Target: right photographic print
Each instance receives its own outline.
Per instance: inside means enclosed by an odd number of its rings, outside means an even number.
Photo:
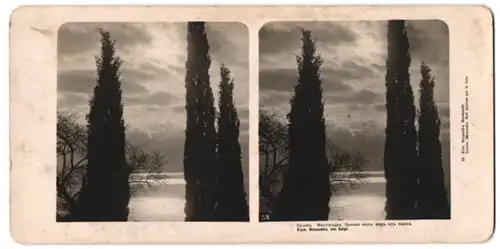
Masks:
[[[447,24],[439,20],[380,20],[370,21],[272,22],[264,25],[259,32],[259,204],[259,218],[261,222],[285,221],[451,219],[450,195],[449,34]]]

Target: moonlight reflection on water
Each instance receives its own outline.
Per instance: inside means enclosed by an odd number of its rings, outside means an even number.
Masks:
[[[184,221],[185,187],[182,174],[177,173],[166,177],[166,179],[159,179],[154,181],[150,187],[144,186],[135,190],[129,204],[130,210],[130,215],[129,220],[134,221]],[[377,176],[371,175],[364,179],[363,183],[352,189],[341,190],[335,193],[332,197],[330,203],[331,212],[329,218],[331,220],[383,220],[385,217],[384,205],[385,207],[385,180],[378,173]]]

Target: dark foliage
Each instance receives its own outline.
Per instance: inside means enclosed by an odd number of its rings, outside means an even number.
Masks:
[[[440,134],[440,120],[437,108],[434,99],[434,79],[431,75],[431,69],[422,62],[421,69],[420,96],[419,131],[418,133],[419,171],[419,187],[418,204],[419,218],[426,219],[450,219],[450,208],[447,197],[444,181],[444,175],[442,161],[442,150],[439,138]]]
[[[217,143],[218,147],[219,165],[217,173],[218,182],[217,201],[217,213],[220,221],[249,221],[249,213],[244,186],[241,158],[241,148],[238,140],[240,124],[236,108],[234,104],[233,95],[234,83],[230,75],[230,71],[226,66],[222,65],[220,69],[221,78],[219,96],[219,110]]]
[[[75,116],[70,112],[64,112],[58,111],[57,116],[57,155],[58,159],[57,182],[57,212],[61,216],[61,220],[68,219],[72,216],[65,217],[73,208],[80,193],[82,182],[85,177],[87,170],[87,150],[88,134],[86,126],[78,123]],[[129,184],[131,187],[131,193],[135,190],[143,190],[142,187],[146,186],[150,187],[153,180],[155,180],[156,173],[161,171],[166,161],[162,153],[158,151],[146,151],[126,140],[126,147],[125,151],[128,170],[132,173],[146,173],[145,177],[139,178],[129,177]]]
[[[386,86],[387,90],[386,97],[387,121],[384,161],[385,179],[386,177],[386,219],[410,219],[415,218],[415,210],[417,193],[416,148],[415,111],[413,92],[410,84],[409,67],[411,60],[409,52],[409,44],[404,20],[390,20],[388,24],[388,31],[387,35],[388,43],[388,51],[386,81]]]
[[[329,202],[332,192],[330,187],[329,170],[325,148],[325,126],[323,112],[322,93],[320,71],[322,60],[319,55],[315,55],[316,49],[315,41],[312,37],[310,31],[302,30],[302,54],[297,59],[299,77],[295,89],[295,94],[291,101],[291,110],[288,115],[289,123],[288,131],[289,139],[289,165],[279,197],[276,209],[272,216],[272,220],[299,221],[328,220],[329,212]]]
[[[284,174],[285,174],[289,166],[288,161],[289,156],[288,145],[288,133],[286,123],[281,121],[278,115],[261,107],[259,114],[259,151],[260,155],[259,186],[259,195],[260,199],[259,203],[260,221],[269,221],[276,204],[278,193],[280,192]],[[330,182],[333,192],[352,189],[358,186],[363,180],[362,174],[368,162],[367,158],[359,152],[340,149],[339,147],[327,139],[325,148],[330,172]]]
[[[204,22],[189,22],[187,25],[187,55],[185,85],[186,89],[186,107],[187,119],[186,123],[184,155],[184,175],[186,182],[186,203],[185,207],[186,221],[210,221],[217,220],[215,209],[216,171],[217,158],[216,153],[216,133],[214,125],[215,119],[215,110],[213,93],[210,86],[209,71],[211,60],[209,53],[209,46]]]
[[[128,215],[128,205],[130,197],[129,178],[130,171],[127,166],[125,155],[125,129],[123,117],[122,95],[119,69],[122,63],[121,59],[115,55],[115,45],[108,32],[101,31],[101,56],[96,58],[97,72],[97,83],[94,89],[94,95],[90,103],[90,112],[87,116],[88,125],[87,160],[88,164],[86,172],[78,198],[70,213],[69,220],[76,221],[127,221]]]

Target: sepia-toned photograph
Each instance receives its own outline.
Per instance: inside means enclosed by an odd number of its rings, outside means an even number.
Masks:
[[[265,24],[259,32],[259,161],[260,221],[378,220],[437,219],[450,219],[450,145],[449,76],[449,32],[446,24],[439,20],[389,20],[380,21],[292,22],[273,22]]]
[[[489,241],[495,228],[494,128],[493,17],[490,9],[480,5],[316,6],[73,6],[21,6],[12,13],[9,25],[10,199],[10,235],[19,244],[284,244],[367,243],[473,243]]]
[[[76,22],[63,24],[58,30],[57,111],[57,221],[116,221],[249,221],[248,195],[248,29],[241,23],[206,23],[202,22],[176,23],[96,23]]]

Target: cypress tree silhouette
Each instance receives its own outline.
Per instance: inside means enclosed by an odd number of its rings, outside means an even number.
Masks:
[[[90,103],[90,112],[87,116],[88,140],[88,162],[87,171],[77,203],[71,213],[70,221],[127,221],[128,215],[128,205],[130,197],[129,176],[130,171],[126,165],[125,154],[125,129],[123,117],[122,94],[119,69],[123,61],[115,53],[115,41],[111,40],[109,32],[101,30],[101,55],[96,60],[98,78],[94,91],[94,95]]]
[[[278,221],[302,221],[327,220],[329,215],[329,202],[331,195],[331,188],[329,180],[329,171],[325,149],[325,136],[324,109],[322,99],[322,93],[320,71],[322,60],[320,56],[316,54],[316,45],[310,31],[302,30],[302,53],[297,58],[299,78],[295,88],[295,94],[291,101],[291,110],[288,115],[289,123],[288,131],[289,137],[289,168],[285,177],[276,208],[270,219]]]
[[[442,150],[439,138],[440,134],[440,120],[437,108],[434,99],[434,85],[435,87],[434,77],[431,77],[431,70],[425,63],[421,63],[420,97],[419,128],[418,136],[419,166],[419,192],[418,205],[419,217],[425,219],[450,219],[450,208],[444,182],[444,175],[442,163]]]
[[[217,181],[215,171],[217,162],[216,149],[215,112],[213,93],[210,86],[209,71],[211,60],[209,53],[209,47],[204,22],[189,22],[187,25],[187,55],[185,85],[186,89],[186,109],[187,121],[185,134],[186,134],[184,153],[184,174],[186,182],[186,203],[185,207],[186,221],[209,221],[217,220],[215,209],[215,191]]]
[[[242,167],[241,160],[241,148],[238,140],[240,123],[233,99],[234,79],[231,78],[229,70],[223,63],[220,68],[221,80],[219,88],[219,110],[220,114],[218,120],[218,140],[217,138],[219,161],[220,165],[218,169],[218,189],[217,208],[218,216],[221,221],[249,221],[249,212],[244,188]]]
[[[417,191],[416,153],[415,110],[413,92],[410,84],[409,67],[411,60],[410,55],[408,50],[409,46],[404,20],[390,20],[388,24],[388,51],[386,81],[386,97],[387,121],[384,160],[384,167],[386,182],[386,219],[409,219],[416,218],[415,214],[415,210]]]

